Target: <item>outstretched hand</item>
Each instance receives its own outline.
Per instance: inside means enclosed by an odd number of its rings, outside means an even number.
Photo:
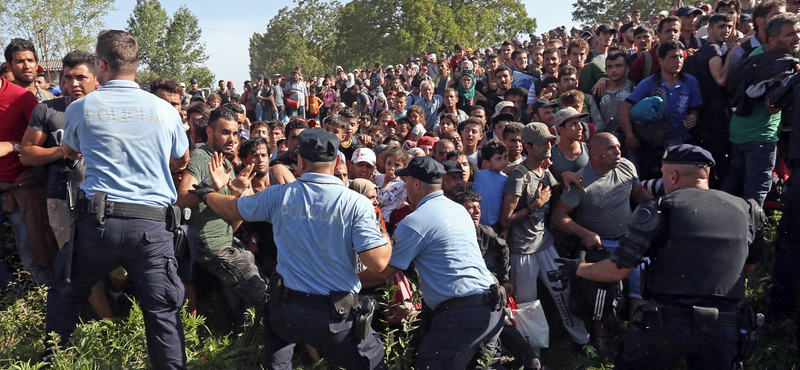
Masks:
[[[252,194],[252,180],[255,178],[256,174],[253,170],[255,165],[251,164],[246,166],[235,178],[235,179],[228,184],[228,187],[232,195],[239,197]]]
[[[207,184],[216,191],[218,191],[228,184],[230,180],[230,174],[232,170],[232,167],[225,168],[225,159],[223,153],[215,153],[211,155],[211,160],[208,165],[211,179],[211,183]]]

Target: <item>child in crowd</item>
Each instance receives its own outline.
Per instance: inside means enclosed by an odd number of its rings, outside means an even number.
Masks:
[[[457,126],[457,118],[454,114],[450,113],[444,113],[439,119],[439,133],[443,134],[448,131],[455,130]]]
[[[381,153],[381,157],[385,159],[383,167],[386,174],[375,174],[373,181],[378,187],[378,198],[379,206],[386,219],[391,218],[391,212],[402,206],[405,203],[407,196],[403,179],[395,175],[395,171],[405,167],[408,161],[409,153],[401,147],[393,146],[385,149]]]
[[[508,151],[506,146],[500,141],[496,139],[491,139],[481,150],[481,155],[483,159],[482,167],[488,168],[477,172],[473,185],[472,190],[482,197],[480,204],[482,210],[480,224],[492,227],[499,221],[499,215],[502,204],[503,192],[507,177],[503,170],[508,166]]]

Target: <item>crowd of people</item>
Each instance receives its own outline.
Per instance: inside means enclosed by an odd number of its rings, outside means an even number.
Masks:
[[[0,189],[4,215],[13,226],[22,263],[35,283],[49,287],[46,332],[57,332],[66,346],[86,300],[100,319],[117,315],[128,285],[143,307],[151,365],[158,369],[186,367],[179,308],[185,303],[190,314],[197,315],[196,278],[200,268],[219,280],[234,334],[242,334],[247,308],[255,307],[265,326],[265,367],[291,368],[294,344],[302,342],[312,359],[324,357],[346,368],[383,368],[384,351],[375,310],[374,287],[387,283],[419,287],[424,306],[403,303],[420,323],[416,368],[464,369],[477,361],[482,347],[513,357],[525,369],[543,369],[539,349],[531,347],[506,313],[507,296],[521,304],[539,300],[539,283],[548,290],[561,323],[578,349],[588,344],[623,369],[669,368],[682,357],[692,369],[739,369],[764,318],[743,305],[745,279],[763,258],[763,208],[781,208],[769,314],[774,318],[792,313],[800,279],[796,267],[800,254],[800,182],[795,174],[800,158],[800,141],[793,132],[800,65],[800,3],[770,0],[744,5],[737,0],[685,6],[679,1],[645,21],[636,9],[618,23],[553,31],[478,49],[455,43],[451,56],[422,53],[403,64],[336,70],[323,76],[305,76],[300,65],[288,75],[259,75],[238,94],[231,81],[218,80],[218,89],[201,89],[197,80],[155,79],[148,87],[135,84],[139,43],[124,31],[103,31],[94,52],[74,51],[64,56],[58,88],[49,89],[32,42],[14,38],[6,47],[0,87]],[[619,349],[609,339],[629,319],[632,325]],[[55,353],[49,343],[41,361],[51,361]],[[548,316],[550,328],[560,321]]]

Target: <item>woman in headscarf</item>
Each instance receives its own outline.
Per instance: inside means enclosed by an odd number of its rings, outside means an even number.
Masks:
[[[376,184],[368,180],[361,178],[355,178],[350,185],[350,189],[362,194],[370,200],[375,209],[377,225],[381,230],[385,231],[386,229],[385,221],[382,213],[378,205],[378,188]]]
[[[476,91],[476,79],[474,75],[471,71],[465,71],[461,73],[458,84],[456,87],[458,94],[458,101],[456,105],[457,108],[465,112],[470,112],[473,106],[477,104],[485,107],[486,99],[480,92]]]

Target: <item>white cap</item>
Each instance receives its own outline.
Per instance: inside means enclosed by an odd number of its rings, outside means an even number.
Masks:
[[[377,159],[374,151],[368,148],[360,148],[355,150],[353,154],[351,159],[352,163],[366,162],[375,167]]]
[[[421,124],[417,124],[412,128],[411,133],[415,134],[420,136],[425,134],[426,131],[424,126]]]
[[[179,85],[180,87],[184,87],[185,89],[186,85],[186,84],[182,82],[180,82]]]
[[[431,60],[437,58],[436,54],[431,54],[428,56],[428,60]]]

